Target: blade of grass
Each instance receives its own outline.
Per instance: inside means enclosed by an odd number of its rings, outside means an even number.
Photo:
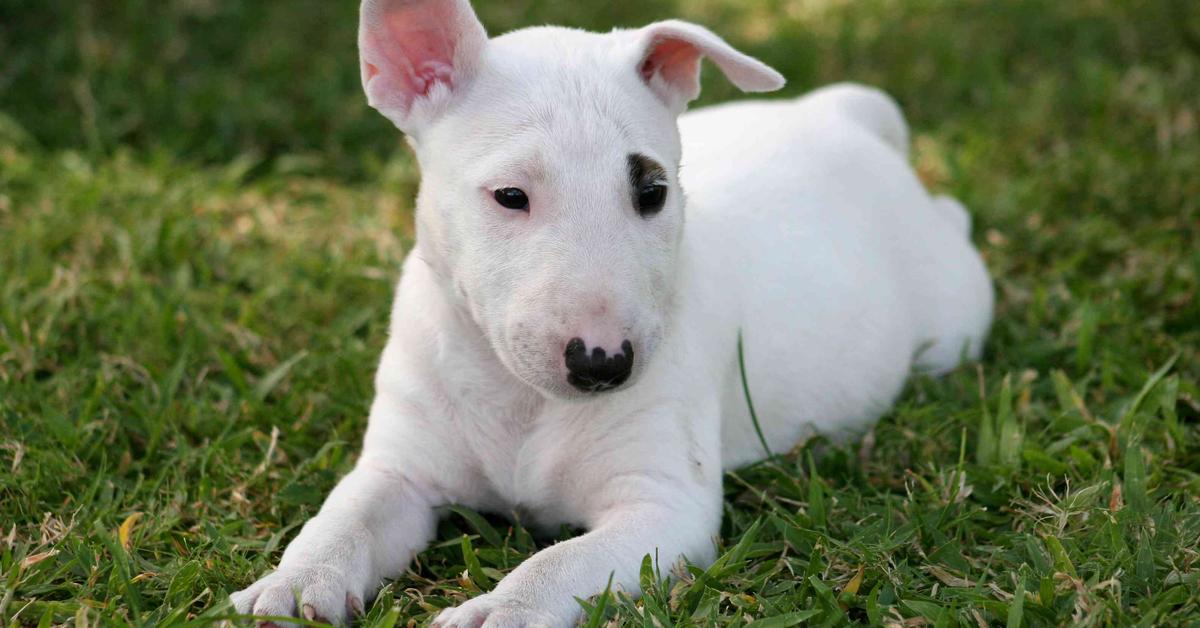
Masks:
[[[740,375],[744,396],[754,429],[767,457],[770,458],[774,456],[768,444],[763,432],[756,412],[754,407],[746,372],[742,330],[739,328],[737,340],[738,358],[738,363]]]

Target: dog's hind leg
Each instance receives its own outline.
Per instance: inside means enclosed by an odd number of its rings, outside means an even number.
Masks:
[[[967,209],[956,199],[947,195],[935,195],[932,200],[935,210],[952,224],[954,225],[957,230],[965,236],[970,236],[972,222],[971,217]]]
[[[815,104],[819,104],[838,111],[877,136],[907,159],[910,139],[908,126],[898,105],[891,97],[881,90],[856,83],[845,82],[824,87],[814,91],[802,100]]]

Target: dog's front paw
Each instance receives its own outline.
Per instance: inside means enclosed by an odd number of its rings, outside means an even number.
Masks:
[[[318,566],[281,568],[263,577],[246,589],[233,593],[230,597],[238,613],[266,616],[302,617],[309,620],[322,621],[335,624],[345,624],[349,617],[360,615],[363,609],[364,592],[349,585],[349,581],[344,575],[333,569]]]
[[[432,628],[503,628],[536,627],[541,628],[568,625],[570,621],[532,607],[508,596],[489,593],[474,598],[459,606],[445,609],[437,617],[432,624]]]

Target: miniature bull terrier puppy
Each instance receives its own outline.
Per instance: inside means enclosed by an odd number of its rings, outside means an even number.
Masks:
[[[416,203],[417,242],[404,264],[360,459],[284,552],[277,569],[231,597],[238,612],[344,622],[433,539],[438,513],[452,503],[493,513],[520,513],[523,521],[542,526],[577,525],[587,533],[546,548],[516,567],[493,590],[439,614],[435,626],[568,626],[581,616],[577,599],[596,595],[608,584],[636,593],[642,557],[655,556],[665,574],[681,561],[710,564],[722,514],[722,472],[765,457],[746,404],[737,355],[742,334],[747,381],[767,445],[782,452],[817,431],[835,438],[864,430],[893,402],[913,368],[938,374],[979,355],[993,313],[992,281],[969,238],[970,218],[957,201],[928,193],[907,163],[908,131],[896,104],[878,90],[847,84],[820,89],[802,98],[719,106],[681,115],[699,91],[700,62],[707,57],[738,89],[765,93],[785,84],[780,74],[697,25],[674,20],[603,34],[558,27],[529,28],[489,39],[467,0],[366,0],[361,7],[359,39],[362,79],[369,103],[407,135],[423,175]]]

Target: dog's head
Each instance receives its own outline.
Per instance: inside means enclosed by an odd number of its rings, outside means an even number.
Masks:
[[[700,59],[708,56],[735,85],[746,91],[769,91],[783,86],[780,74],[740,52],[703,27],[680,21],[659,22],[640,29],[598,34],[558,27],[527,28],[489,40],[467,0],[364,0],[361,11],[359,38],[362,79],[369,103],[408,135],[423,173],[417,208],[420,253],[484,332],[503,364],[522,380],[549,395],[568,397],[619,388],[636,380],[664,336],[674,296],[677,252],[684,221],[684,194],[679,184],[680,143],[675,119],[699,93]]]

